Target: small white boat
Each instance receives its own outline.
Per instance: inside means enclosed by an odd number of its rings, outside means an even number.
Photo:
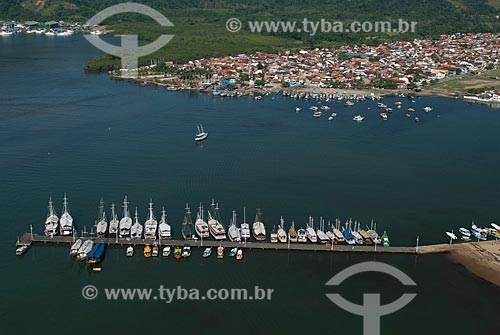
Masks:
[[[318,107],[316,106],[311,106],[309,109],[309,110],[314,111],[318,111]]]
[[[217,249],[217,257],[218,259],[222,259],[224,256],[224,247],[220,246]]]
[[[433,109],[429,106],[426,107],[422,109],[426,112],[427,112],[427,113],[432,111]]]
[[[211,247],[207,247],[204,251],[203,254],[203,258],[207,258],[211,256],[210,255],[212,254],[212,249]]]
[[[462,236],[461,239],[463,241],[467,242],[471,241],[471,237],[466,236]]]
[[[204,141],[208,136],[208,133],[204,131],[202,124],[198,125],[197,126],[198,131],[195,137],[195,141],[198,142]]]
[[[242,249],[238,249],[237,253],[236,254],[236,259],[238,260],[242,260],[243,258],[243,253]]]
[[[356,115],[353,119],[353,121],[360,122],[362,122],[365,118],[365,117],[360,115]]]
[[[452,240],[456,240],[459,238],[452,232],[446,232],[446,235],[452,239]]]
[[[26,245],[25,245],[18,247],[16,250],[16,256],[20,256],[24,254],[28,249],[29,247]]]
[[[91,240],[85,240],[82,245],[78,251],[77,259],[82,260],[86,259],[88,254],[92,249],[94,245],[94,242]]]
[[[459,229],[459,231],[463,236],[470,237],[471,235],[471,234],[470,230],[467,229],[462,227],[462,228]]]
[[[126,256],[128,257],[132,257],[134,253],[134,249],[133,246],[129,246],[128,248],[127,246],[126,252]]]
[[[384,120],[388,120],[388,116],[387,113],[383,112],[384,113],[380,113],[381,118]]]
[[[328,119],[328,121],[332,121],[337,115],[336,113],[332,113]]]
[[[419,122],[419,117],[415,117],[415,122]]]
[[[70,249],[70,255],[72,256],[76,256],[83,242],[81,239],[79,239],[73,243],[73,244]]]
[[[499,230],[500,230],[500,226],[494,223],[490,223],[490,224],[494,229]]]
[[[321,110],[328,111],[331,109],[329,106],[323,105],[325,106],[321,106]]]
[[[262,96],[258,95],[260,96],[255,96],[254,99],[257,100],[261,100],[262,98]]]
[[[301,108],[297,107],[295,109],[296,112],[300,112],[301,110]]]
[[[167,247],[164,247],[162,251],[162,255],[163,257],[167,257],[169,256],[171,252],[171,247],[169,246],[165,246]]]
[[[315,113],[314,111],[313,117],[316,118],[320,118],[322,116],[322,112],[320,111],[316,111]]]

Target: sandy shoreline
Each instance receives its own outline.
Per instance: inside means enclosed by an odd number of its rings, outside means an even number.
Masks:
[[[500,241],[487,241],[483,242],[465,243],[454,245],[449,254],[449,258],[454,262],[463,266],[470,272],[500,287]]]

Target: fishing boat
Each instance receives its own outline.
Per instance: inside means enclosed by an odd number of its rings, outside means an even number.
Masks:
[[[137,206],[135,209],[134,219],[134,223],[131,227],[130,232],[130,237],[133,239],[141,239],[143,234],[143,227],[139,222]]]
[[[238,248],[234,247],[236,248],[232,248],[229,253],[229,257],[234,257],[236,255]]]
[[[45,222],[45,227],[44,232],[46,236],[53,236],[58,235],[59,231],[59,219],[54,209],[53,204],[51,198],[49,198],[48,213]]]
[[[99,208],[98,222],[96,228],[96,233],[98,237],[105,237],[107,233],[108,227],[108,223],[106,219],[106,215],[104,209],[104,202],[102,198],[101,197]]]
[[[174,257],[176,260],[180,260],[182,257],[182,248],[180,246],[176,246],[174,249]]]
[[[162,256],[164,257],[168,257],[170,255],[171,251],[171,247],[169,246],[165,246],[162,251]]]
[[[70,255],[72,256],[76,256],[78,253],[78,251],[82,245],[83,241],[82,239],[77,239],[72,245],[70,249]]]
[[[204,215],[203,204],[202,206],[201,202],[198,210],[197,217],[195,223],[195,230],[197,235],[201,238],[208,238],[209,236],[209,228],[207,222],[204,221]]]
[[[388,116],[387,113],[383,112],[381,113],[380,114],[381,118],[384,120],[388,120]]]
[[[17,247],[15,252],[16,256],[21,256],[25,253],[26,253],[29,247],[26,245],[22,245],[22,246]]]
[[[384,232],[381,239],[382,239],[382,243],[384,247],[388,247],[390,246],[390,242],[389,237],[386,231],[384,231]]]
[[[322,116],[322,112],[321,111],[317,111],[313,113],[313,117],[316,118],[320,118]]]
[[[181,231],[182,235],[185,240],[191,240],[196,239],[195,232],[191,218],[191,213],[188,204],[186,204],[185,213],[182,223]]]
[[[126,252],[126,256],[128,257],[132,257],[134,253],[134,248],[133,246],[129,246],[128,248],[127,246]]]
[[[276,228],[276,226],[273,226],[273,228],[270,234],[270,242],[273,243],[277,243],[278,241],[278,236]]]
[[[252,226],[252,231],[254,238],[258,241],[265,241],[266,239],[266,232],[264,223],[262,221],[262,217],[260,209],[257,209],[257,210],[254,222]]]
[[[158,228],[159,232],[159,237],[162,239],[171,239],[172,235],[171,234],[171,227],[167,222],[166,212],[163,206],[162,211],[162,213],[160,221]]]
[[[288,237],[290,242],[292,243],[296,243],[298,240],[298,235],[294,225],[294,221],[292,221],[292,223],[288,233]]]
[[[154,242],[152,249],[152,257],[158,257],[159,253],[159,248],[157,244],[155,243]]]
[[[87,256],[86,260],[87,264],[96,264],[102,261],[102,260],[104,256],[106,245],[105,243],[99,243],[95,244],[92,250]]]
[[[200,125],[197,125],[197,133],[195,137],[195,142],[199,142],[203,141],[208,137],[208,133],[204,131],[203,127],[200,123]]]
[[[242,249],[238,249],[237,253],[236,254],[236,260],[242,260],[243,258],[243,253]]]
[[[60,220],[59,219],[60,231],[60,235],[65,236],[69,236],[73,235],[73,218],[69,212],[68,199],[65,192],[63,202],[63,208]]]
[[[298,235],[298,242],[301,243],[306,243],[307,241],[307,233],[305,229],[301,228],[297,231]]]
[[[470,230],[467,229],[462,227],[462,228],[459,229],[459,232],[464,236],[470,237],[471,235],[471,234]]]
[[[208,213],[208,221],[207,221],[210,234],[211,234],[216,241],[221,241],[226,239],[226,232],[224,227],[221,223],[220,220],[221,222],[219,211],[218,203],[216,204],[215,205],[214,200],[212,200],[211,209]]]
[[[109,234],[111,235],[115,235],[118,233],[119,225],[119,221],[115,212],[115,207],[114,203],[112,203],[111,210],[111,216],[109,224]]]
[[[241,240],[241,235],[240,230],[237,226],[237,222],[236,211],[233,210],[232,216],[228,230],[228,237],[231,242],[240,242]]]
[[[287,243],[287,234],[284,228],[284,220],[282,216],[281,215],[280,221],[280,225],[278,225],[277,237],[279,242],[282,243]]]
[[[217,257],[218,259],[222,259],[224,256],[224,247],[220,246],[217,249]]]
[[[426,112],[427,112],[427,113],[432,111],[434,109],[429,106],[426,107],[422,109]]]
[[[143,250],[143,254],[145,258],[150,258],[152,255],[152,249],[150,245],[151,244],[146,244]]]
[[[145,221],[144,228],[145,234],[144,234],[146,239],[156,239],[157,235],[158,222],[157,221],[154,214],[153,208],[153,204],[152,199],[150,199],[147,220]]]
[[[121,238],[130,236],[130,232],[132,225],[132,219],[131,219],[128,207],[129,202],[128,201],[127,196],[125,196],[123,204],[123,216],[119,224],[119,237]]]
[[[191,248],[189,244],[185,244],[182,250],[182,256],[183,258],[187,258],[191,256]]]
[[[91,240],[85,240],[79,250],[78,249],[77,259],[82,260],[86,259],[89,252],[90,253],[92,251],[94,244],[95,243]]]
[[[204,257],[202,258],[206,258],[210,257],[211,253],[212,255],[212,248],[210,247],[209,247],[205,248],[205,249],[202,256]]]
[[[365,118],[366,117],[359,115],[355,115],[357,116],[353,117],[353,121],[358,122],[362,122]]]

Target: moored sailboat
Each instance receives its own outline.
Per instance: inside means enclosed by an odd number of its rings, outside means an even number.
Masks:
[[[194,227],[195,227],[196,234],[201,238],[208,238],[209,236],[209,229],[208,225],[204,220],[204,213],[203,206],[200,202],[200,205],[198,211],[197,216]]]
[[[241,241],[241,237],[240,230],[237,226],[237,222],[236,211],[233,210],[232,218],[228,229],[228,237],[231,242],[239,242]]]
[[[150,199],[149,206],[149,210],[147,219],[144,224],[145,236],[146,239],[156,239],[157,235],[156,236],[157,232],[158,223],[154,215],[153,208],[153,204],[152,199]]]
[[[294,221],[292,221],[291,227],[290,227],[288,235],[289,241],[292,243],[296,243],[298,240],[298,236],[297,232],[295,228]]]
[[[125,196],[123,204],[123,216],[119,224],[119,235],[121,238],[130,236],[130,232],[132,225],[132,220],[129,213],[127,196]]]
[[[104,202],[102,198],[101,198],[100,202],[99,211],[98,222],[96,228],[96,232],[98,237],[104,237],[107,233],[108,227],[108,223],[106,219],[106,215],[104,209]]]
[[[135,210],[134,219],[134,223],[131,227],[130,231],[130,235],[132,239],[140,239],[142,238],[143,230],[143,226],[140,224],[138,216],[138,211],[136,206]]]
[[[248,223],[246,221],[246,210],[245,208],[243,209],[244,215],[243,223],[241,225],[241,236],[242,240],[247,241],[251,236],[250,227]]]
[[[257,210],[254,222],[252,227],[252,231],[254,238],[258,241],[262,241],[266,240],[266,232],[264,224],[262,221],[262,217],[260,209],[257,209]]]
[[[59,219],[60,231],[60,235],[65,236],[69,236],[73,235],[73,218],[69,212],[68,199],[65,192],[64,196],[63,207],[63,208],[60,220]]]
[[[280,225],[278,225],[277,237],[279,242],[283,243],[287,243],[287,234],[284,228],[284,220],[282,216],[281,215],[280,221]]]
[[[186,204],[185,213],[184,220],[183,218],[181,232],[184,239],[187,240],[191,240],[196,239],[195,232],[191,218],[191,213],[188,204]]]
[[[58,235],[59,231],[59,219],[54,209],[53,204],[51,198],[49,198],[48,213],[45,222],[45,227],[44,232],[46,236],[53,236]]]
[[[226,238],[226,234],[224,226],[221,224],[218,204],[214,204],[214,200],[212,200],[211,209],[212,210],[208,212],[208,225],[210,234],[212,235],[214,239],[218,241],[225,240]]]
[[[115,212],[115,207],[114,203],[112,203],[111,210],[111,216],[109,224],[109,233],[110,235],[114,235],[118,233],[119,225],[119,221]]]
[[[162,239],[170,239],[172,236],[171,231],[171,227],[167,222],[166,212],[163,206],[162,211],[162,213],[160,221],[158,228],[159,232],[159,237]]]

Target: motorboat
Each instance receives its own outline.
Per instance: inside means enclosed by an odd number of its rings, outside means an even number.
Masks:
[[[366,117],[359,115],[355,115],[357,116],[353,117],[353,121],[360,122],[362,122],[365,118]]]
[[[288,233],[289,242],[294,243],[298,242],[298,234],[295,228],[294,221],[292,221],[292,223]]]
[[[234,247],[236,248],[232,248],[229,253],[229,257],[234,257],[236,254],[238,250],[238,248]]]
[[[278,225],[277,237],[279,242],[282,243],[287,243],[287,234],[284,228],[284,220],[282,216],[280,219],[280,225]]]
[[[383,112],[381,113],[380,114],[381,118],[384,120],[388,120],[388,116],[387,113]]]
[[[236,254],[236,260],[242,260],[243,258],[243,253],[242,249],[238,249],[237,253]]]
[[[224,256],[224,247],[220,246],[217,249],[217,257],[218,259],[222,259]]]
[[[191,256],[191,248],[189,244],[185,244],[182,250],[182,256],[183,258],[187,258]]]
[[[299,243],[306,243],[307,241],[307,234],[305,229],[301,228],[297,231],[298,236],[297,238]]]
[[[134,247],[132,246],[128,246],[126,250],[126,256],[128,257],[132,257],[134,254]]]
[[[162,256],[164,257],[168,257],[170,255],[171,251],[171,247],[169,246],[165,246],[162,251]]]
[[[17,247],[15,252],[16,256],[21,256],[25,253],[26,253],[29,247],[26,245],[22,245],[22,246]]]
[[[150,245],[151,244],[146,244],[143,250],[143,254],[145,258],[150,258],[152,255],[152,249]]]
[[[470,237],[471,235],[471,234],[470,230],[467,229],[462,227],[462,228],[459,229],[459,231],[463,236]]]
[[[204,257],[202,258],[206,258],[210,257],[210,256],[212,252],[212,248],[210,247],[209,247],[205,248],[205,249],[202,256]]]

